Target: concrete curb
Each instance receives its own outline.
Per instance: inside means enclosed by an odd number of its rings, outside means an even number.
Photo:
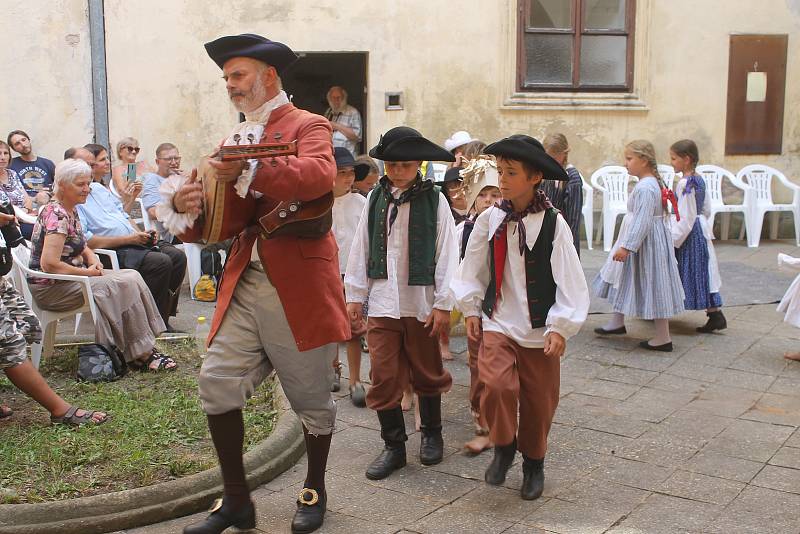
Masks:
[[[0,505],[0,534],[98,534],[143,526],[205,510],[222,491],[220,471],[217,467],[209,470],[179,479],[144,487],[77,499],[37,504]],[[281,387],[276,388],[279,413],[275,428],[269,437],[243,456],[249,487],[254,488],[271,480],[295,464],[304,452],[304,438],[299,420],[291,409]]]

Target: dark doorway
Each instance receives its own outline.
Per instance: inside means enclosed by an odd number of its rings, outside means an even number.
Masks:
[[[328,107],[326,96],[328,89],[335,85],[343,87],[348,92],[348,103],[354,107],[362,114],[362,140],[358,152],[363,153],[367,127],[367,52],[348,52],[344,53],[326,52],[299,52],[300,59],[282,75],[283,86],[295,106],[322,115]]]

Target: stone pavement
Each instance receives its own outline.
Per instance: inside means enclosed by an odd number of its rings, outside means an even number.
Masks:
[[[459,450],[472,433],[467,397],[469,379],[463,338],[453,337],[452,348],[461,353],[447,366],[454,378],[453,390],[444,399],[446,458],[438,466],[422,467],[418,460],[419,434],[409,434],[409,466],[380,482],[364,478],[365,467],[381,450],[377,419],[371,410],[354,408],[345,395],[338,399],[338,426],[333,441],[328,472],[329,513],[321,533],[584,533],[751,532],[800,533],[800,364],[782,359],[783,351],[800,349],[800,331],[783,323],[773,304],[727,307],[728,330],[716,335],[694,335],[694,327],[705,321],[703,312],[688,312],[671,323],[675,353],[649,353],[636,346],[652,332],[652,325],[645,321],[629,320],[627,337],[596,338],[591,330],[605,321],[604,314],[592,314],[582,332],[570,342],[562,367],[561,401],[550,437],[544,497],[534,502],[523,501],[517,496],[522,474],[519,455],[503,488],[485,485],[483,475],[491,453],[470,458]],[[800,254],[789,242],[772,242],[754,250],[738,244],[717,244],[721,262],[743,265],[750,270],[746,282],[723,288],[723,294],[746,292],[767,302],[782,294],[793,276],[775,271],[776,252]],[[259,532],[287,533],[304,475],[304,460],[254,493],[259,515]],[[163,534],[180,532],[183,526],[205,516],[197,515],[130,531],[126,534]],[[600,251],[583,251],[587,271],[596,268],[606,256]],[[413,415],[407,414],[407,429],[413,430]]]

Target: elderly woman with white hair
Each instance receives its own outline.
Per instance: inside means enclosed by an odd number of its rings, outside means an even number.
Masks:
[[[53,200],[42,209],[33,230],[30,268],[46,272],[89,277],[98,314],[95,318],[96,343],[118,346],[130,366],[145,371],[173,370],[177,366],[173,360],[156,349],[155,340],[166,328],[150,291],[137,271],[128,269],[105,271],[97,256],[87,245],[76,209],[77,205],[85,202],[89,194],[92,177],[92,169],[83,160],[67,159],[56,166]],[[80,285],[76,282],[31,277],[29,281],[32,295],[41,309],[57,311],[73,309],[81,304],[83,298]]]

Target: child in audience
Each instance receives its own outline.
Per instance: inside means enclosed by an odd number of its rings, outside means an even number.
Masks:
[[[640,346],[648,350],[671,352],[673,347],[669,331],[669,318],[684,311],[684,294],[674,250],[667,209],[667,200],[669,194],[658,172],[654,147],[649,141],[638,140],[627,144],[624,154],[626,168],[631,175],[639,177],[639,181],[631,193],[618,238],[605,263],[592,284],[596,295],[609,300],[614,312],[610,320],[604,327],[596,328],[595,333],[602,335],[619,335],[627,333],[624,321],[626,315],[654,321],[656,337],[641,342]]]
[[[721,280],[714,248],[712,243],[713,233],[708,217],[711,212],[704,179],[696,173],[696,167],[699,161],[699,154],[697,146],[693,140],[684,139],[673,144],[670,149],[671,163],[676,173],[680,172],[684,175],[677,185],[678,211],[681,219],[672,223],[672,234],[679,271],[685,295],[684,307],[688,310],[706,310],[708,319],[705,325],[696,328],[697,332],[708,333],[727,328],[726,320],[721,310],[722,302],[720,294]]]

